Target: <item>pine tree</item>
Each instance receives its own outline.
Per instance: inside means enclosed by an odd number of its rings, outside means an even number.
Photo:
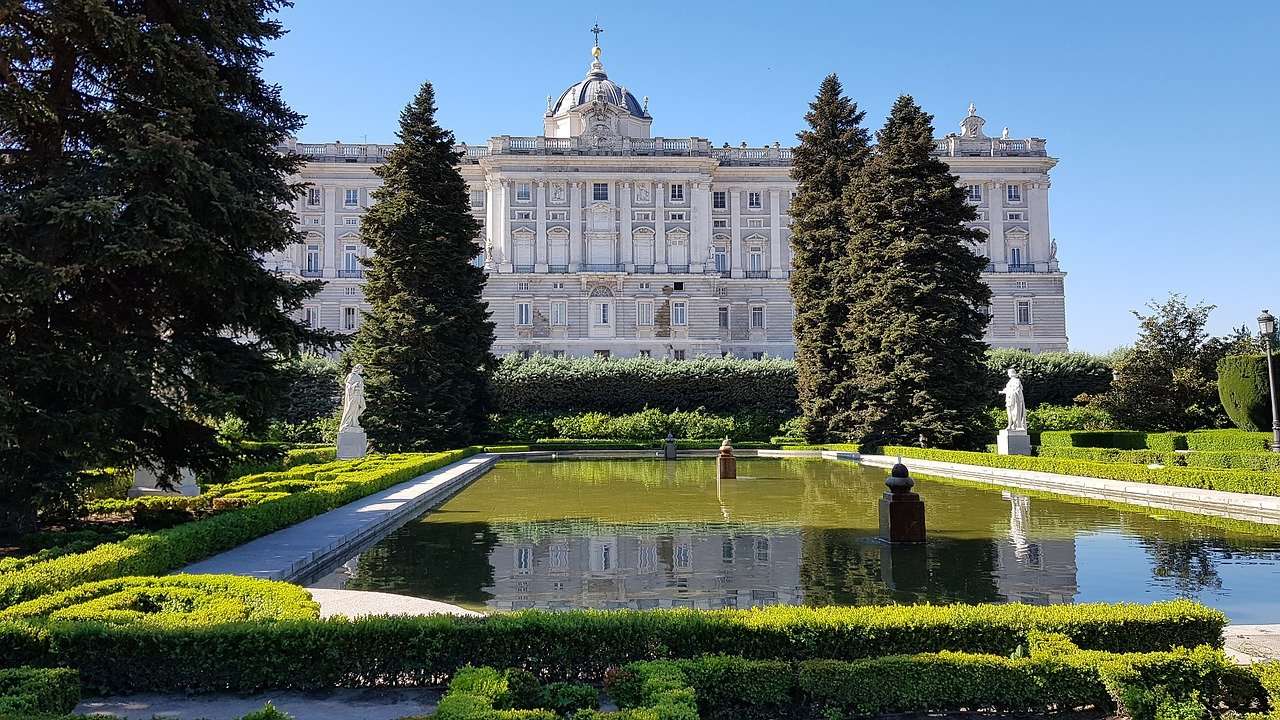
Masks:
[[[303,121],[259,75],[266,44],[284,33],[272,16],[283,3],[277,0],[229,0],[185,3],[71,0],[57,3],[12,2],[0,9],[0,272],[0,535],[25,531],[74,504],[86,469],[156,464],[172,480],[180,467],[211,471],[228,460],[213,431],[197,419],[234,413],[251,421],[264,421],[276,375],[270,353],[292,353],[300,343],[324,344],[289,316],[317,287],[275,276],[261,265],[260,256],[298,242],[290,209],[298,190],[286,180],[299,164],[276,149]]]
[[[848,251],[852,281],[842,288],[849,315],[840,332],[843,351],[852,357],[852,370],[836,393],[849,401],[834,422],[838,434],[865,443],[906,443],[945,447],[971,447],[985,444],[989,426],[986,408],[993,389],[986,386],[983,337],[986,321],[982,310],[989,302],[990,292],[979,276],[987,261],[972,250],[985,234],[965,226],[977,216],[945,163],[931,155],[934,146],[932,120],[908,95],[898,98],[886,123],[878,133],[876,150],[850,185],[845,200],[850,231]]]
[[[833,73],[824,79],[805,119],[810,129],[798,132],[799,145],[794,148],[792,177],[798,182],[797,193],[790,206],[793,271],[790,284],[795,310],[794,330],[799,399],[810,440],[819,441],[827,438],[831,415],[839,400],[833,395],[849,365],[841,347],[837,331],[845,322],[846,308],[833,290],[847,269],[847,226],[842,198],[851,179],[868,157],[869,132],[860,125],[866,113],[844,95],[839,78]]]
[[[483,431],[489,406],[488,378],[497,364],[491,353],[494,329],[481,295],[486,276],[473,262],[481,250],[476,241],[481,228],[471,214],[467,187],[457,167],[460,160],[453,134],[436,124],[434,90],[427,82],[401,114],[399,136],[401,144],[376,171],[385,184],[373,194],[377,203],[365,215],[362,231],[365,243],[373,250],[364,291],[371,308],[357,332],[347,359],[365,365],[368,408],[361,421],[376,448],[386,451],[429,450],[468,444]]]

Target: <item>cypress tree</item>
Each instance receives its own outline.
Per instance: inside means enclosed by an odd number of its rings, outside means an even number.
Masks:
[[[366,214],[362,229],[364,241],[373,250],[364,293],[371,307],[353,341],[347,361],[365,364],[368,409],[361,420],[373,444],[382,451],[430,450],[467,444],[482,433],[489,406],[488,378],[497,364],[491,353],[494,326],[481,299],[485,272],[473,262],[479,254],[479,224],[471,215],[467,187],[457,167],[460,160],[453,134],[436,124],[434,90],[427,82],[400,115],[399,145],[376,171],[385,184],[374,193],[376,203]]]
[[[987,320],[981,309],[989,303],[990,291],[979,276],[987,261],[972,250],[986,235],[965,225],[977,217],[947,165],[931,155],[934,145],[932,119],[908,95],[898,98],[886,123],[878,133],[876,150],[850,185],[845,200],[850,232],[848,250],[851,281],[842,289],[849,314],[840,332],[843,351],[852,358],[852,369],[837,392],[850,401],[835,420],[838,433],[863,443],[906,443],[945,447],[981,446],[990,434],[986,407],[992,391],[986,384],[983,335]]]
[[[830,74],[823,81],[805,119],[810,129],[798,132],[799,145],[794,148],[792,177],[797,181],[797,193],[790,206],[793,265],[790,287],[795,309],[794,330],[799,399],[810,441],[819,441],[827,438],[831,417],[839,402],[834,394],[849,366],[837,333],[846,319],[846,307],[833,289],[847,270],[847,224],[842,200],[849,182],[868,157],[869,132],[860,125],[866,113],[844,95],[838,76]]]
[[[290,209],[298,190],[286,180],[300,163],[276,149],[303,121],[259,75],[266,44],[284,33],[272,15],[284,3],[274,0],[230,0],[182,3],[71,0],[57,3],[11,2],[0,11],[0,384],[0,533],[26,532],[59,511],[73,509],[87,469],[155,464],[171,481],[180,467],[212,472],[228,460],[212,429],[198,419],[234,413],[257,424],[265,421],[278,375],[270,355],[324,342],[289,316],[316,287],[275,276],[263,267],[259,257],[298,241]]]

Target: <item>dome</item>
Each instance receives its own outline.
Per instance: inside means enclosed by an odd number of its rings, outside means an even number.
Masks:
[[[637,118],[649,118],[648,114],[644,108],[629,91],[609,80],[599,60],[597,51],[596,58],[592,63],[587,76],[564,91],[548,111],[549,116],[558,116],[573,108],[599,97],[605,102],[620,108]]]

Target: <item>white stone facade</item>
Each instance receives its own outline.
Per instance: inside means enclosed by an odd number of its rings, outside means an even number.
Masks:
[[[746,358],[793,355],[789,203],[795,190],[788,147],[714,147],[706,138],[651,138],[649,108],[606,77],[596,48],[588,76],[549,101],[541,136],[498,136],[483,145],[462,145],[461,171],[470,186],[472,210],[483,225],[483,260],[488,276],[484,295],[496,324],[494,353],[632,356],[679,359],[728,354]],[[1064,279],[1049,232],[1048,173],[1057,160],[1046,156],[1044,139],[990,138],[972,106],[959,131],[938,140],[938,152],[969,191],[989,239],[982,251],[992,261],[983,277],[994,290],[987,341],[993,346],[1065,351]],[[290,143],[285,149],[307,159],[300,180],[310,186],[295,208],[307,241],[265,261],[278,271],[325,279],[325,289],[309,302],[303,316],[316,326],[347,333],[358,327],[363,300],[359,222],[380,180],[371,172],[392,146]]]

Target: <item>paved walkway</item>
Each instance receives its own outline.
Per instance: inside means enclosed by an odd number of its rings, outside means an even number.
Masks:
[[[462,488],[489,470],[499,457],[493,454],[479,454],[467,458],[253,541],[184,568],[178,572],[193,574],[234,574],[277,580],[293,580],[316,568],[355,552],[363,544],[408,520]]]
[[[421,615],[448,614],[460,616],[481,616],[482,614],[452,604],[431,600],[388,593],[334,589],[310,588],[308,590],[314,600],[320,604],[320,614],[322,618],[337,616],[357,617],[372,615]]]
[[[1266,524],[1280,524],[1280,497],[1066,475],[1044,472],[989,467],[903,457],[903,462],[914,472],[952,477],[1007,487],[1018,487],[1074,496],[1106,500],[1134,505],[1211,515]],[[830,459],[847,460],[870,466],[891,467],[899,459],[889,456],[824,451],[821,455]]]
[[[1228,655],[1237,663],[1246,664],[1269,660],[1280,660],[1280,624],[1268,625],[1230,625],[1225,632],[1225,648]]]
[[[149,720],[153,717],[176,720],[235,720],[253,711],[261,709],[268,701],[297,720],[395,720],[409,716],[424,716],[433,712],[440,695],[439,691],[420,689],[346,689],[309,693],[287,692],[269,692],[247,697],[233,694],[181,695],[137,695],[87,699],[74,710],[79,714],[135,720]],[[190,667],[181,672],[199,672]]]

